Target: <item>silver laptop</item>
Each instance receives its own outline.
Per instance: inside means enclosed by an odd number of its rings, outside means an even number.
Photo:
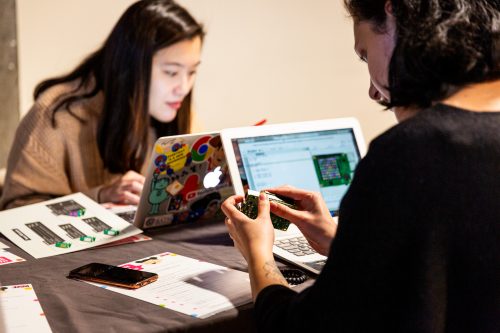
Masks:
[[[321,193],[333,217],[338,214],[340,202],[352,180],[356,166],[365,152],[365,146],[359,124],[355,118],[341,118],[324,120],[229,129],[223,130],[221,136],[235,193],[243,196],[248,189],[257,191],[286,184]],[[275,230],[275,242],[272,250],[276,256],[317,274],[321,271],[326,259],[311,248],[297,227],[291,224],[287,231]]]
[[[225,156],[219,133],[206,133],[179,135],[159,138],[154,146],[144,186],[133,224],[138,227],[143,229],[181,223],[191,223],[201,220],[211,220],[224,217],[219,207],[226,198],[234,193],[232,187]]]

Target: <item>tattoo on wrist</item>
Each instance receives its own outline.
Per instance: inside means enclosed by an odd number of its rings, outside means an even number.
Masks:
[[[286,281],[281,272],[274,261],[266,261],[263,267],[265,274],[266,277],[271,279],[278,280],[281,284],[286,285],[288,285],[287,281]]]

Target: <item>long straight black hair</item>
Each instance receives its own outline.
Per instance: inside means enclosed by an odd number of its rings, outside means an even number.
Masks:
[[[202,26],[182,7],[172,0],[141,0],[130,6],[121,17],[100,49],[91,54],[73,71],[63,76],[46,80],[37,85],[34,92],[35,99],[52,86],[78,80],[78,87],[73,91],[59,98],[52,107],[54,114],[59,110],[71,110],[72,103],[95,96],[101,91],[104,96],[104,105],[99,122],[97,137],[98,148],[105,167],[112,173],[123,173],[129,170],[139,171],[148,153],[149,127],[154,126],[157,136],[161,136],[188,133],[191,121],[191,91],[185,98],[174,120],[168,123],[157,122],[149,116],[148,106],[153,55],[159,50],[183,40],[188,40],[197,37],[203,39],[204,34]],[[52,123],[55,127],[55,117]]]

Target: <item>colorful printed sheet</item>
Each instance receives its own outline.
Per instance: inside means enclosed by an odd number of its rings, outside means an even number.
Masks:
[[[52,332],[34,290],[31,284],[19,284],[21,285],[0,286],[0,332],[5,333],[11,332],[14,333],[30,333],[35,332],[39,333]]]
[[[16,255],[5,250],[0,250],[0,266],[3,265],[21,262],[27,261],[26,260]]]
[[[248,274],[235,270],[172,253],[166,252],[121,265],[120,267],[156,273],[160,276],[157,281],[138,289],[132,290],[86,282],[124,295],[132,297],[198,318],[206,318],[217,313],[251,302],[251,292]]]

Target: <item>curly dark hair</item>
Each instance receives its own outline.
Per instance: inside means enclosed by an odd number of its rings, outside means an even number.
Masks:
[[[344,0],[345,6],[355,21],[371,21],[377,30],[384,31],[386,19],[385,4],[390,1],[396,22],[396,44],[389,67],[389,90],[392,97],[388,107],[399,106],[409,106],[428,107],[434,102],[445,99],[467,84],[493,80],[500,78],[500,1],[495,0]]]

